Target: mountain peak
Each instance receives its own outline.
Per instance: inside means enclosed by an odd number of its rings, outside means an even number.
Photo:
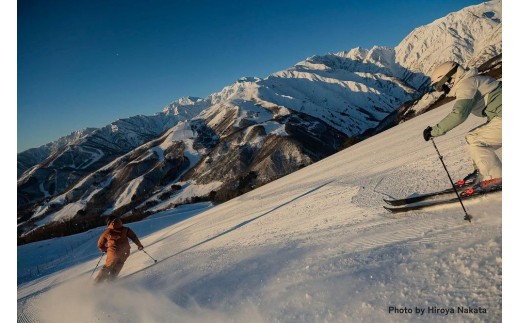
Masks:
[[[368,53],[368,50],[360,47],[357,47],[352,49],[348,52],[344,51],[337,54],[339,56],[345,58],[347,58],[358,61],[363,61],[366,57]]]
[[[235,82],[240,83],[249,82],[253,83],[257,82],[261,80],[261,78],[257,77],[241,77]]]
[[[198,114],[202,109],[207,107],[209,103],[205,99],[193,96],[187,96],[174,101],[163,108],[162,114],[170,116],[178,116],[182,114],[187,114],[191,115],[194,114]]]

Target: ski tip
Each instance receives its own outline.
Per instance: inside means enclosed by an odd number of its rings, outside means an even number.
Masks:
[[[394,213],[394,210],[392,208],[385,206],[382,207],[386,210],[386,211],[390,213]]]
[[[393,200],[382,199],[385,200],[383,201],[390,205],[392,205]]]
[[[416,202],[414,200],[404,199],[392,199],[394,200],[383,199],[385,202],[391,206],[402,206],[412,203]]]

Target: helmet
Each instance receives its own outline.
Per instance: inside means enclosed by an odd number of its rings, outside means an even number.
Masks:
[[[451,78],[456,72],[459,65],[458,63],[449,61],[442,64],[435,69],[431,76],[431,85],[435,90],[440,91],[445,90],[444,85],[449,82]]]

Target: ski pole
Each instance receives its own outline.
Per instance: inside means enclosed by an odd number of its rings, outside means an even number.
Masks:
[[[97,268],[103,257],[105,253],[102,253],[102,254],[96,266],[92,272],[89,278],[91,278],[93,274]]]
[[[465,214],[464,220],[466,220],[470,222],[471,223],[472,216],[468,214],[464,205],[450,175],[446,166],[443,160],[443,156],[440,153],[437,147],[433,138],[432,136],[431,141],[435,149],[444,168],[452,185],[453,189],[456,194],[459,201]]]
[[[146,254],[153,260],[154,260],[155,263],[157,263],[157,260],[155,259],[151,256],[143,249],[140,250],[142,251]]]

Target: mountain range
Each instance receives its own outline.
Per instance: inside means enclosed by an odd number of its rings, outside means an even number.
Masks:
[[[431,91],[428,76],[438,64],[452,60],[467,66],[479,66],[502,53],[501,21],[501,1],[490,1],[452,13],[429,24],[415,29],[394,48],[375,46],[371,49],[356,48],[342,52],[310,57],[285,70],[274,73],[265,78],[245,77],[206,98],[186,97],[168,104],[162,111],[150,116],[141,115],[115,121],[105,127],[80,130],[51,143],[18,154],[18,240],[24,242],[82,231],[101,224],[109,214],[135,219],[182,204],[206,200],[222,202],[288,174],[331,155],[362,138],[386,129],[405,105],[407,113],[426,111],[443,96]]]

